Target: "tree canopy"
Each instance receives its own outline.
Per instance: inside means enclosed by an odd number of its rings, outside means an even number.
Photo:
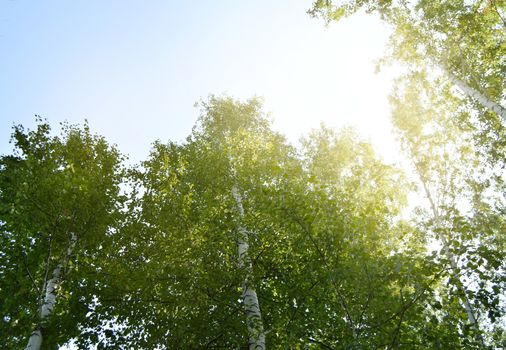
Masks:
[[[211,96],[199,103],[200,117],[185,142],[155,141],[148,157],[138,165],[125,166],[125,157],[103,137],[93,134],[88,125],[63,125],[56,135],[47,122],[38,117],[35,130],[13,127],[14,153],[0,156],[0,346],[7,349],[57,349],[67,344],[82,349],[219,349],[498,349],[506,346],[505,322],[506,262],[506,188],[504,182],[505,136],[505,19],[504,1],[316,1],[309,12],[331,23],[363,9],[377,13],[394,28],[386,60],[398,60],[406,66],[405,74],[397,79],[391,94],[392,121],[410,168],[402,169],[382,161],[373,147],[352,129],[333,130],[322,125],[293,145],[273,127],[258,98],[242,101],[225,96]],[[407,199],[415,194],[426,201],[414,209]]]

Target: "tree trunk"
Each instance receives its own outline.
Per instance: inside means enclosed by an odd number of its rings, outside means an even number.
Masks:
[[[32,333],[29,339],[28,345],[27,346],[25,350],[38,350],[41,348],[42,342],[42,333],[41,328],[39,325]]]
[[[453,276],[457,283],[457,288],[461,291],[462,295],[461,301],[463,305],[467,315],[470,324],[479,332],[479,325],[476,318],[475,313],[471,305],[467,296],[467,291],[461,280],[457,273],[458,266],[455,257],[449,249],[449,243],[444,235],[441,234],[437,237],[441,240],[446,257],[449,260],[452,271]],[[430,204],[433,215],[433,218],[438,226],[441,220],[439,213],[433,200],[430,192],[423,178],[420,176],[421,181]]]
[[[479,104],[500,116],[501,120],[506,123],[506,108],[497,103],[496,103],[480,92],[470,86],[456,76],[448,69],[442,64],[440,66],[446,74],[451,81],[465,94],[472,99],[476,100]]]
[[[57,298],[56,290],[61,281],[62,270],[65,268],[72,254],[74,248],[78,238],[72,232],[69,245],[65,256],[63,260],[53,271],[51,279],[46,283],[44,300],[40,312],[40,320],[39,324],[32,333],[29,339],[27,346],[24,350],[40,350],[43,339],[42,329],[43,331],[43,325],[49,316],[51,314],[56,303],[56,296]]]
[[[238,234],[238,262],[239,268],[244,269],[246,273],[242,287],[242,296],[246,319],[247,328],[249,336],[249,350],[262,350],[266,349],[265,342],[265,334],[261,317],[261,313],[258,298],[254,287],[250,281],[250,276],[252,272],[252,265],[251,260],[248,255],[249,245],[248,243],[249,239],[248,231],[239,223],[237,228]],[[239,216],[239,222],[241,222],[244,216],[244,209],[242,203],[242,198],[237,186],[234,185],[232,189],[232,195],[235,201],[236,209]]]

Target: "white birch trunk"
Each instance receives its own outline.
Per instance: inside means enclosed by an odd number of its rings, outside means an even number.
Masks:
[[[252,271],[252,266],[251,261],[248,255],[249,246],[248,242],[249,240],[248,231],[240,225],[237,227],[238,233],[238,264],[240,269],[245,269],[246,275],[242,287],[242,295],[244,308],[246,316],[246,321],[249,338],[249,350],[265,350],[265,334],[262,321],[260,307],[257,294],[254,288],[250,283],[249,278]],[[237,212],[241,221],[244,216],[244,209],[242,203],[242,198],[237,186],[234,185],[232,189],[232,195],[235,201]]]
[[[465,310],[469,321],[471,325],[478,329],[478,324],[472,307],[467,296],[467,292],[464,287],[459,277],[456,272],[458,267],[454,256],[449,250],[447,241],[445,237],[441,235],[441,239],[443,243],[443,247],[447,258],[450,262],[451,267],[454,272],[454,276],[457,280],[458,286],[457,286],[461,292],[463,296],[463,300],[461,300],[463,304]]]
[[[25,350],[37,350],[41,348],[42,342],[42,333],[40,327],[37,327],[32,333],[29,339],[28,345],[27,346]]]
[[[449,261],[452,269],[452,273],[454,277],[457,281],[457,286],[464,297],[460,299],[463,305],[470,323],[476,330],[479,330],[479,325],[476,319],[474,311],[471,305],[467,296],[467,292],[457,272],[458,266],[455,257],[449,249],[449,243],[444,235],[439,235],[439,239],[441,240],[446,257]],[[425,192],[430,204],[433,215],[434,221],[439,225],[440,221],[441,222],[439,214],[425,181],[421,179]]]
[[[61,275],[71,256],[77,240],[77,238],[74,233],[71,233],[71,239],[65,256],[63,260],[53,271],[51,278],[46,283],[44,300],[40,312],[40,323],[32,333],[29,339],[28,344],[25,350],[40,350],[43,340],[42,329],[42,325],[47,319],[52,312],[55,305],[57,295],[56,290],[61,281]]]
[[[497,103],[496,103],[480,92],[470,86],[456,76],[448,69],[443,65],[439,65],[443,70],[451,81],[463,92],[469,97],[475,100],[484,107],[495,113],[500,116],[503,122],[506,122],[506,108]]]

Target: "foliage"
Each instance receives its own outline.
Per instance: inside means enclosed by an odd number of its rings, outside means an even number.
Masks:
[[[50,126],[39,119],[36,131],[13,128],[14,154],[0,157],[0,329],[0,344],[4,348],[22,348],[33,330],[42,329],[44,349],[54,349],[70,341],[81,349],[252,348],[243,293],[246,284],[257,293],[268,349],[450,349],[499,348],[504,346],[505,241],[504,120],[481,102],[504,103],[504,3],[499,1],[392,1],[346,0],[336,5],[330,1],[317,0],[310,13],[335,21],[363,9],[377,13],[394,28],[387,58],[405,63],[407,73],[398,79],[391,97],[392,117],[401,145],[412,164],[419,191],[428,203],[406,216],[407,195],[414,189],[408,175],[378,158],[372,146],[349,129],[337,132],[323,126],[309,133],[298,146],[290,145],[281,134],[273,130],[258,98],[245,101],[213,96],[200,103],[201,116],[185,142],[155,142],[148,158],[136,167],[125,169],[122,155],[103,138],[92,134],[86,124],[82,127],[63,125],[61,136],[51,136]],[[64,269],[55,289],[56,305],[47,319],[40,316],[51,277],[58,265]],[[457,91],[456,80],[485,97],[481,100]],[[246,256],[240,256],[239,247],[247,242]]]
[[[185,344],[186,348],[241,347],[248,343],[240,294],[243,272],[237,265],[237,220],[230,188],[237,183],[243,193],[245,216],[242,223],[251,233],[250,254],[253,264],[253,282],[258,292],[269,347],[312,346],[342,347],[393,346],[424,341],[416,330],[422,328],[436,339],[438,329],[425,327],[424,308],[439,277],[438,268],[425,257],[423,245],[416,244],[420,234],[397,219],[403,200],[404,181],[399,171],[380,162],[369,145],[361,141],[351,131],[338,135],[327,129],[317,130],[304,141],[303,154],[299,154],[278,134],[272,131],[257,99],[243,103],[213,97],[202,105],[202,117],[185,144],[155,143],[150,157],[134,175],[138,189],[130,212],[131,216],[115,243],[117,256],[111,260],[116,274],[129,276],[124,289],[112,291],[123,301],[122,306],[107,305],[108,299],[98,302],[106,315],[120,325],[110,337],[109,347],[174,348]]]
[[[117,209],[120,202],[119,185],[121,181],[121,155],[102,138],[92,135],[86,124],[83,129],[64,124],[62,136],[51,136],[49,126],[40,120],[35,131],[26,132],[21,126],[15,127],[13,135],[16,151],[13,155],[1,157],[0,170],[0,220],[1,224],[0,275],[2,319],[0,325],[2,348],[19,348],[25,345],[33,328],[38,325],[43,327],[45,348],[53,348],[79,335],[79,327],[88,312],[95,292],[92,267],[94,252],[101,249],[101,242],[118,218]],[[45,292],[46,285],[54,268],[64,261],[68,264],[64,268],[64,280],[58,288],[57,305],[51,318],[40,325],[39,315]],[[77,243],[70,260],[65,261],[72,233],[77,237]]]
[[[505,285],[502,279],[504,241],[498,234],[505,223],[488,195],[487,170],[465,165],[479,163],[479,156],[469,148],[465,134],[447,124],[453,121],[445,112],[454,101],[448,91],[418,99],[425,78],[418,76],[393,94],[394,118],[405,148],[409,151],[423,184],[438,201],[439,222],[427,212],[415,223],[401,219],[410,185],[401,171],[380,161],[370,146],[348,128],[338,133],[324,127],[310,133],[296,149],[272,129],[256,98],[246,102],[214,97],[201,103],[201,116],[191,135],[182,144],[155,142],[150,157],[136,168],[123,172],[119,153],[85,128],[65,126],[62,137],[50,137],[48,124],[40,123],[36,131],[27,132],[17,126],[14,135],[19,152],[2,158],[2,292],[4,296],[2,330],[4,347],[22,347],[33,327],[40,323],[38,314],[48,271],[63,260],[69,245],[69,231],[79,236],[57,292],[57,306],[47,322],[42,322],[45,348],[53,348],[72,339],[78,348],[241,348],[249,343],[241,293],[245,272],[238,262],[239,225],[249,231],[249,257],[253,265],[248,278],[258,294],[267,344],[271,348],[480,348],[480,333],[488,343],[501,340],[501,306],[498,297]],[[428,250],[428,242],[446,233],[449,250],[458,258],[459,274],[473,283],[465,289],[481,320],[488,319],[486,330],[469,328],[461,307],[460,282],[447,257]],[[241,188],[245,216],[238,217],[232,187]],[[460,198],[474,199],[463,209]],[[129,190],[120,195],[119,185]]]
[[[448,302],[469,299],[474,315],[486,336],[495,338],[494,324],[501,328],[504,320],[499,319],[504,313],[504,306],[500,301],[500,295],[504,293],[506,285],[504,275],[504,238],[500,231],[502,226],[504,195],[501,190],[502,184],[496,180],[493,171],[474,148],[471,133],[455,125],[459,120],[452,115],[458,100],[453,97],[448,86],[439,81],[433,82],[424,74],[414,74],[404,79],[392,97],[393,119],[404,147],[412,161],[421,186],[429,202],[429,212],[421,219],[428,235],[442,243],[440,264],[455,265],[448,276],[450,288],[443,292],[448,293]],[[460,328],[466,330],[467,317],[462,315]],[[447,312],[459,312],[448,307]],[[487,334],[486,330],[490,330],[492,334]],[[460,317],[455,315],[456,321]]]
[[[439,245],[439,251],[435,251],[434,262],[447,268],[445,286],[441,286],[437,292],[448,320],[458,332],[463,342],[457,347],[480,348],[488,346],[500,347],[504,345],[504,301],[500,301],[505,287],[504,264],[504,236],[502,232],[506,193],[503,179],[505,110],[503,106],[505,97],[505,5],[503,1],[351,1],[316,1],[309,12],[314,16],[321,16],[328,22],[341,19],[363,9],[370,13],[376,13],[393,28],[388,52],[381,62],[398,61],[406,67],[406,74],[397,80],[391,99],[393,121],[405,152],[413,166],[413,173],[418,179],[420,194],[428,199],[426,209],[416,211],[416,225],[433,245]]]
[[[481,93],[490,101],[497,104],[502,110],[502,116],[489,110],[479,102],[463,93],[453,90],[453,94],[460,98],[459,115],[460,123],[472,128],[476,146],[494,163],[503,162],[505,139],[506,110],[504,104],[506,97],[506,61],[506,2],[501,0],[475,1],[453,0],[449,1],[401,0],[386,1],[352,0],[340,1],[316,0],[309,13],[323,18],[328,22],[341,19],[363,9],[370,13],[376,13],[393,28],[388,51],[382,61],[384,63],[394,60],[415,71],[421,68],[434,74],[452,80],[458,79],[469,87]]]

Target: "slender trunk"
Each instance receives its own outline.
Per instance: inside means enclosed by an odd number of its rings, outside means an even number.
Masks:
[[[442,64],[439,65],[445,73],[452,82],[469,97],[475,100],[484,107],[495,113],[500,116],[503,122],[506,122],[506,108],[495,102],[491,100],[485,95],[470,86],[456,76],[448,69]]]
[[[239,223],[237,228],[238,234],[238,262],[239,268],[244,269],[246,273],[242,286],[242,296],[246,319],[247,328],[249,336],[249,350],[262,350],[266,349],[265,342],[265,334],[262,321],[260,307],[257,295],[253,285],[250,281],[250,277],[252,272],[252,264],[248,254],[249,246],[249,238],[248,231]],[[244,216],[244,209],[242,203],[242,198],[237,186],[234,185],[232,189],[232,195],[235,201],[236,209],[239,216],[239,222],[241,222]]]
[[[42,333],[41,328],[39,325],[32,333],[29,339],[28,345],[27,346],[25,350],[37,350],[41,348],[42,342]]]
[[[24,350],[40,350],[43,339],[42,329],[43,331],[43,325],[49,316],[51,314],[56,303],[56,296],[57,298],[56,290],[61,281],[62,273],[63,270],[67,264],[72,254],[74,248],[78,238],[72,232],[70,243],[63,261],[53,270],[52,276],[46,284],[45,289],[45,294],[42,306],[40,312],[40,320],[39,325],[35,328],[30,337],[27,346]]]
[[[454,255],[450,252],[446,238],[444,235],[441,235],[441,239],[443,243],[443,247],[446,256],[450,263],[455,278],[457,283],[458,288],[462,294],[462,302],[467,315],[469,321],[471,325],[473,325],[478,331],[479,327],[478,322],[477,322],[474,311],[467,296],[467,291],[464,286],[460,278],[456,272],[458,267]]]
[[[449,243],[446,237],[442,234],[437,237],[441,240],[446,258],[449,260],[452,271],[453,276],[457,283],[457,287],[460,291],[462,295],[461,301],[463,305],[470,323],[475,329],[479,331],[479,325],[476,319],[474,310],[467,296],[467,291],[461,280],[457,272],[458,268],[457,263],[455,257],[452,253],[449,248]],[[441,221],[440,216],[427,185],[421,176],[420,177],[421,181],[430,204],[433,215],[433,218],[437,225],[439,225]]]

